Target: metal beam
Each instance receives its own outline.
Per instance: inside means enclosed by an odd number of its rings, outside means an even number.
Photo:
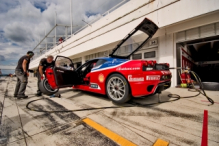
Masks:
[[[65,38],[69,37],[68,36],[68,27],[65,27]]]
[[[39,45],[51,44],[55,42],[47,42],[46,43],[42,43]]]
[[[57,25],[57,21],[56,20],[57,14],[55,10],[55,26],[58,26]],[[55,28],[55,35],[54,44],[56,44],[56,27]]]
[[[83,20],[82,21],[91,27],[92,27],[90,24]]]
[[[69,25],[61,24],[57,24],[57,26],[70,27],[72,26]],[[84,25],[75,25],[71,27],[77,27],[82,26]]]
[[[43,41],[52,31],[56,26],[56,25],[47,33],[46,37],[45,35],[44,37],[36,46],[32,51],[33,51],[38,47],[41,42],[43,42]]]
[[[219,40],[215,39],[217,40],[206,41],[202,41],[201,43],[201,41],[197,43],[190,43],[192,44],[188,43],[187,46],[188,46],[200,44],[214,42],[219,41]],[[202,37],[202,39],[203,39],[203,38]]]
[[[72,30],[73,26],[72,19],[72,0],[70,0],[70,15],[71,27],[71,37],[72,35]]]
[[[56,35],[57,38],[58,37],[64,37],[66,35]],[[54,38],[55,36],[47,36],[47,38]]]

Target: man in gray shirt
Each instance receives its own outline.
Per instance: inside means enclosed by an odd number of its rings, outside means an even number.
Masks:
[[[21,98],[27,98],[29,97],[25,95],[25,92],[28,81],[28,77],[29,75],[28,71],[30,71],[29,68],[30,59],[34,56],[34,53],[32,51],[28,51],[26,55],[22,56],[19,60],[17,66],[15,70],[15,73],[17,78],[17,82],[14,94],[14,97]]]

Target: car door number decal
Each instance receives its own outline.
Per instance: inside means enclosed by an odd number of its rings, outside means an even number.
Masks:
[[[93,88],[98,89],[98,85],[96,84],[90,84],[90,87]]]
[[[146,75],[146,80],[160,80],[160,75],[148,75],[147,77]]]

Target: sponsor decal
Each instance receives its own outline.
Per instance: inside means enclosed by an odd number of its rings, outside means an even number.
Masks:
[[[170,71],[160,71],[164,74],[170,74]]]
[[[103,73],[99,74],[98,79],[100,82],[103,82],[105,78],[103,74],[101,74]]]
[[[153,70],[153,68],[147,67],[146,70]]]
[[[90,88],[93,88],[98,89],[98,85],[93,83],[91,85],[90,83]]]
[[[131,68],[127,67],[120,67],[115,70],[140,70],[140,67],[129,67]]]
[[[146,75],[146,80],[160,80],[160,75],[148,75],[147,77]]]
[[[128,81],[133,82],[144,81],[144,77],[132,77],[132,75],[128,75]]]
[[[112,63],[115,63],[117,60],[118,59],[113,59]]]
[[[110,61],[108,61],[102,65],[101,66],[100,68],[93,70],[93,68],[91,72],[97,72],[103,70],[112,69],[113,68],[117,68],[117,67],[122,65],[123,64],[127,64],[125,63],[130,62],[130,60],[124,61],[125,60],[119,61],[117,59],[116,63],[117,61],[117,64],[112,64],[112,62]]]

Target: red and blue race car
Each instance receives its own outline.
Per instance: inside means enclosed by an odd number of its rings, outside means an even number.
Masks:
[[[141,48],[155,34],[158,29],[157,25],[151,21],[145,18],[142,22],[123,39],[121,41],[113,50],[109,57],[105,57],[93,59],[88,61],[78,68],[74,69],[71,59],[61,56],[57,56],[55,60],[55,66],[52,68],[47,68],[45,73],[46,79],[41,82],[40,86],[40,90],[44,93],[49,95],[57,92],[59,88],[70,87],[81,90],[93,92],[106,95],[115,103],[125,103],[133,97],[140,97],[154,94],[159,93],[164,90],[171,86],[171,73],[169,70],[169,63],[156,63],[156,61],[150,60],[129,60],[130,56]],[[141,44],[137,45],[133,45],[133,41],[137,38],[131,37],[134,35],[142,34],[142,31],[145,37],[144,40]]]

